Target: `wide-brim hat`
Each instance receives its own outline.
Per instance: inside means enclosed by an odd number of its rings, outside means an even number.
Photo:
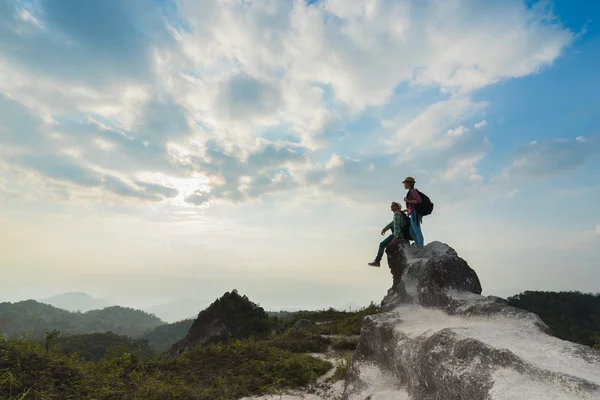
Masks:
[[[401,183],[406,183],[415,184],[416,182],[414,178],[412,177],[406,177],[404,181]]]

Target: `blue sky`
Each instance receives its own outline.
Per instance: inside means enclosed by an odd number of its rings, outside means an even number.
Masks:
[[[0,266],[12,273],[0,286],[7,300],[47,296],[66,291],[83,291],[138,307],[192,297],[206,302],[234,287],[269,308],[342,306],[380,300],[390,281],[387,270],[367,268],[381,239],[379,232],[389,219],[389,202],[404,197],[401,181],[410,174],[437,205],[424,224],[425,241],[446,241],[477,270],[486,293],[507,296],[526,289],[599,291],[600,200],[600,77],[600,5],[583,1],[518,1],[432,0],[418,3],[402,0],[243,1],[231,0],[149,0],[80,2],[75,0],[0,0],[0,223]]]

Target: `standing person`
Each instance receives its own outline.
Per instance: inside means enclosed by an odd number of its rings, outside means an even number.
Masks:
[[[390,235],[380,243],[377,255],[374,261],[367,264],[374,267],[379,267],[386,247],[391,243],[395,243],[404,237],[404,229],[408,221],[406,221],[407,217],[403,213],[400,204],[396,202],[391,202],[391,210],[394,214],[393,221],[388,224],[381,232],[382,237],[385,234],[387,230],[391,230],[392,234]]]
[[[408,177],[403,181],[404,187],[408,192],[404,200],[406,202],[407,212],[410,218],[410,231],[417,247],[415,254],[419,253],[424,245],[424,240],[421,228],[422,216],[416,211],[416,205],[423,202],[418,190],[415,187],[416,180],[412,177]]]

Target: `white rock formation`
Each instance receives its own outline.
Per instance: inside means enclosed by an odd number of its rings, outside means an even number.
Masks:
[[[548,328],[538,316],[509,306],[501,298],[480,296],[481,287],[475,272],[447,245],[434,241],[418,257],[404,256],[413,250],[400,246],[392,246],[387,249],[388,261],[394,277],[394,284],[383,301],[381,313],[365,318],[358,347],[346,383],[345,400],[518,400],[569,400],[600,399],[600,352],[587,347],[558,339],[548,334]]]

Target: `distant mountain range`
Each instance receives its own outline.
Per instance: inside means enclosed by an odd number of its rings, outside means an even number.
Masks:
[[[197,317],[198,313],[207,306],[211,302],[195,299],[186,298],[172,302],[152,306],[142,310],[150,314],[153,314],[165,322],[175,322]],[[82,292],[70,292],[38,300],[41,303],[48,304],[58,308],[73,312],[77,311],[86,312],[92,310],[100,310],[104,308],[116,305],[116,303],[103,299],[97,298]]]
[[[48,304],[61,309],[74,312],[79,311],[84,312],[92,310],[98,310],[115,305],[105,300],[96,298],[81,292],[72,292],[57,295],[49,298],[37,300],[41,303]]]
[[[151,330],[156,327],[165,324],[158,317],[139,310],[117,306],[106,307],[101,310],[91,310],[84,313],[72,312],[32,300],[13,303],[0,303],[0,332],[9,336],[19,336],[30,335],[34,337],[44,337],[46,333],[56,330],[66,334],[80,334],[111,331],[116,334],[137,337]]]

